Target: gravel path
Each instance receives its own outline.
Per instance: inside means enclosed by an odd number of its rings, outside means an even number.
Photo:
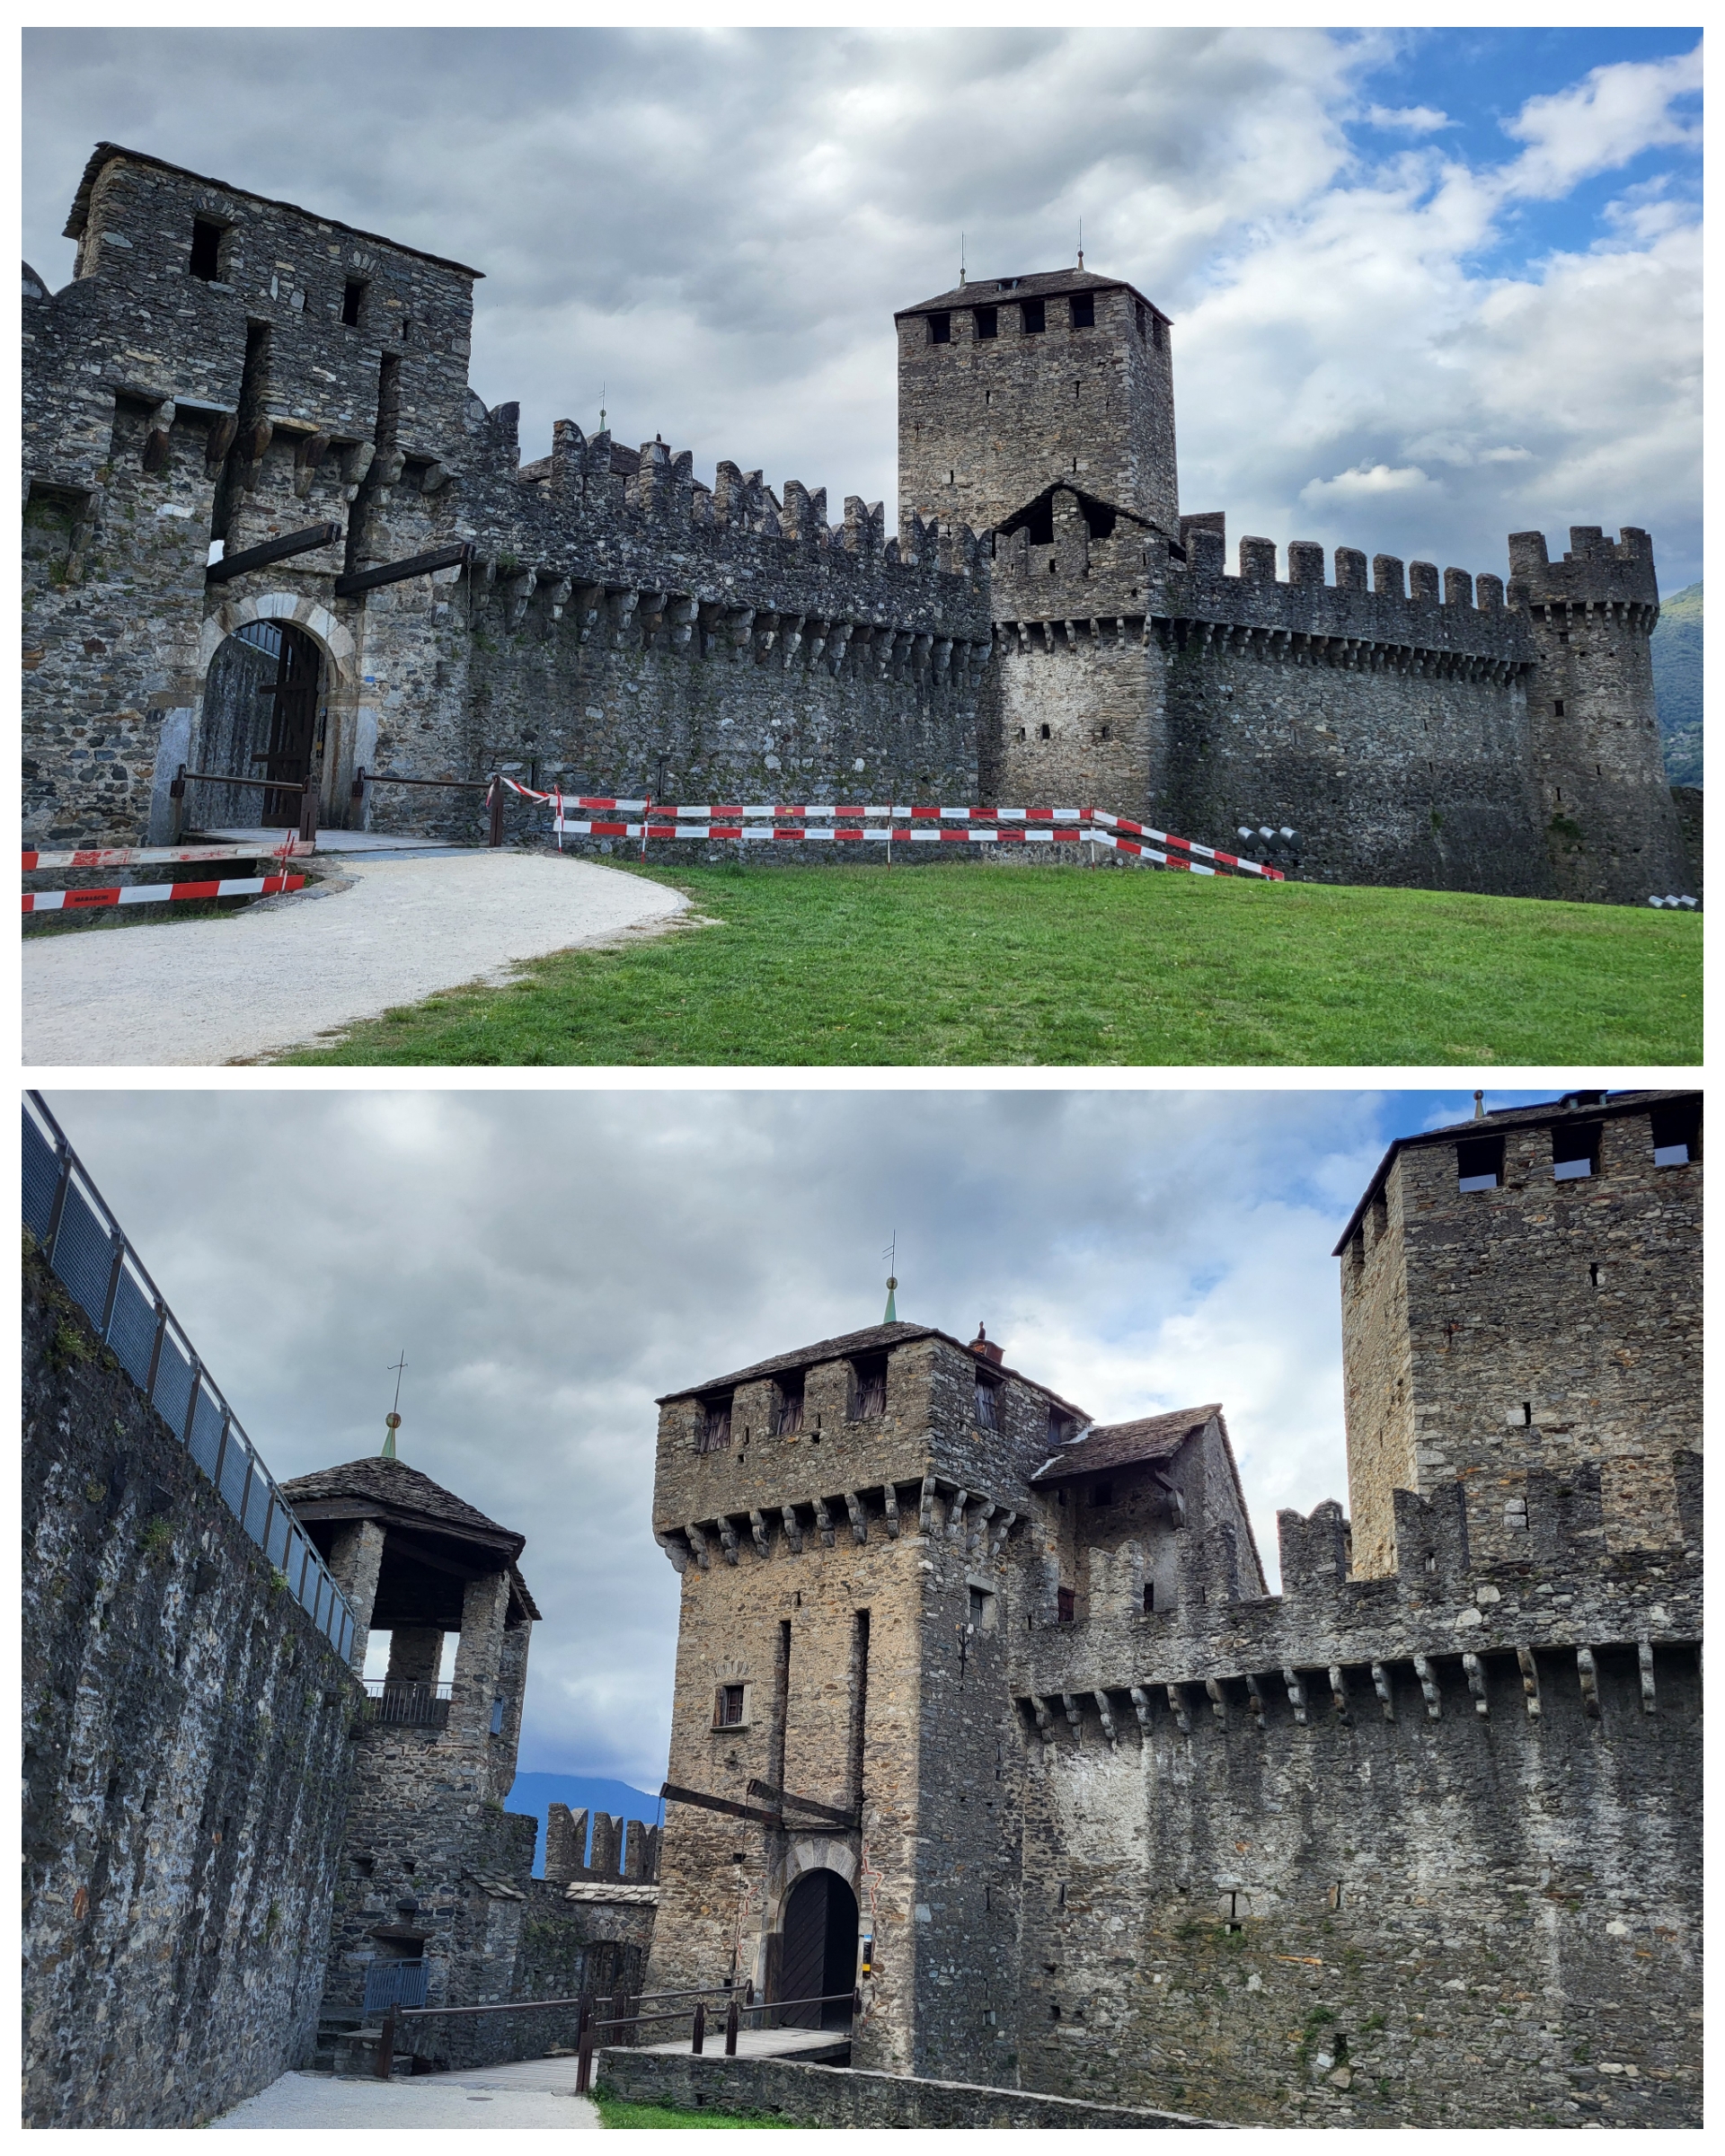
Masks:
[[[464,983],[505,981],[518,960],[664,927],[688,902],[676,891],[589,862],[498,851],[412,856],[344,856],[338,866],[345,888],[264,901],[234,916],[25,939],[22,952],[25,1062],[34,1065],[213,1065],[278,1054],[324,1032]]]
[[[291,2072],[211,2123],[213,2129],[498,2129],[597,2128],[601,2122],[591,2099],[575,2096],[576,2059],[544,2060],[383,2082]]]

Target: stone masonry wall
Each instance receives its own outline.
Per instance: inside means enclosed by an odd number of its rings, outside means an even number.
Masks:
[[[1191,1551],[1181,1614],[1035,1630],[1014,1639],[1025,1787],[1022,2081],[1061,2094],[1181,2107],[1241,2123],[1315,2125],[1687,2124],[1699,2118],[1699,1462],[1689,1454],[1679,1464],[1683,1540],[1661,1550],[1609,1553],[1601,1529],[1598,1472],[1578,1471],[1536,1549],[1515,1562],[1470,1560],[1461,1489],[1396,1502],[1402,1569],[1393,1579],[1349,1580],[1340,1508],[1282,1516],[1284,1597],[1227,1603],[1214,1547]]]
[[[1557,1111],[1495,1117],[1401,1148],[1384,1184],[1382,1225],[1368,1206],[1362,1259],[1343,1262],[1344,1356],[1349,1371],[1349,1438],[1358,1568],[1377,1569],[1384,1560],[1386,1488],[1429,1489],[1460,1476],[1468,1490],[1468,1535],[1480,1551],[1505,1556],[1538,1526],[1546,1488],[1582,1459],[1601,1462],[1611,1547],[1666,1546],[1677,1530],[1674,1455],[1700,1443],[1700,1165],[1655,1166],[1650,1103],[1644,1097]],[[1500,1135],[1506,1150],[1500,1188],[1460,1192],[1455,1144]],[[1597,1127],[1600,1148],[1595,1174],[1561,1182],[1552,1178],[1553,1133]]]
[[[309,2058],[314,2035],[358,1686],[40,1261],[27,1260],[25,1277],[22,1688],[25,1724],[24,2115],[37,2127],[199,2125]]]

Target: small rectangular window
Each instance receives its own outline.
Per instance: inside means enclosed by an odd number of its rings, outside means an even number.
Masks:
[[[1146,307],[1142,302],[1136,302],[1136,327],[1141,340],[1146,337],[1147,316]]]
[[[1155,1607],[1155,1592],[1154,1581],[1146,1581],[1143,1590],[1143,1608],[1146,1613],[1154,1613]]]
[[[1076,330],[1094,327],[1094,295],[1085,294],[1073,296],[1070,301],[1071,328]]]
[[[887,1358],[885,1355],[857,1358],[853,1366],[852,1419],[877,1418],[885,1416],[887,1377]]]
[[[722,1727],[742,1726],[744,1719],[745,1687],[739,1683],[719,1686],[716,1696],[715,1726]]]
[[[1075,1590],[1064,1586],[1057,1589],[1057,1621],[1063,1625],[1075,1622]]]
[[[1601,1127],[1597,1124],[1579,1124],[1556,1127],[1552,1132],[1553,1172],[1554,1180],[1561,1180],[1583,1179],[1597,1174]]]
[[[1698,1100],[1651,1110],[1650,1120],[1654,1164],[1658,1167],[1670,1167],[1686,1164],[1700,1158],[1700,1104]]]
[[[703,1452],[728,1448],[731,1443],[732,1396],[728,1394],[703,1401],[700,1440],[697,1449]]]
[[[995,1630],[995,1596],[988,1591],[973,1586],[969,1591],[969,1621],[973,1630],[980,1632]]]
[[[214,220],[194,217],[190,269],[191,275],[208,282],[220,281],[219,253],[224,227]]]
[[[929,342],[939,344],[951,341],[950,313],[931,314],[927,318],[929,330]]]
[[[1501,1186],[1504,1157],[1504,1142],[1501,1135],[1463,1141],[1455,1146],[1459,1190],[1465,1193],[1498,1188]]]
[[[1077,1433],[1076,1419],[1051,1403],[1048,1409],[1048,1442],[1051,1447],[1062,1446],[1071,1442]]]
[[[367,287],[365,280],[349,278],[346,281],[343,296],[341,320],[344,325],[357,327],[360,325],[361,307]]]
[[[974,310],[975,333],[978,340],[996,340],[998,333],[998,309],[994,306],[978,307]]]
[[[975,1383],[975,1426],[980,1429],[997,1430],[999,1427],[997,1396],[999,1388],[995,1383],[978,1373]]]
[[[1023,334],[1033,334],[1043,333],[1046,328],[1045,303],[1039,300],[1022,302],[1022,326]]]
[[[1113,1499],[1112,1482],[1103,1481],[1093,1485],[1091,1494],[1092,1506],[1100,1507],[1110,1505]]]
[[[783,1377],[778,1382],[774,1425],[774,1434],[781,1436],[790,1436],[800,1433],[802,1427],[805,1397],[805,1377],[801,1372]]]

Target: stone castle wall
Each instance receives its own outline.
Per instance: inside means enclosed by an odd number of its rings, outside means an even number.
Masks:
[[[30,1260],[25,1279],[22,1688],[25,1704],[24,2115],[35,2127],[199,2125],[311,2056],[359,1692],[338,1657],[40,1260]]]
[[[1060,2094],[1190,2108],[1240,2123],[1300,2125],[1685,2124],[1699,2119],[1698,1909],[1693,1874],[1699,1841],[1699,1461],[1679,1461],[1680,1538],[1665,1549],[1614,1554],[1604,1546],[1598,1471],[1579,1470],[1549,1511],[1539,1549],[1501,1564],[1470,1560],[1460,1486],[1431,1501],[1398,1495],[1399,1575],[1351,1580],[1340,1507],[1282,1516],[1284,1596],[1229,1602],[1219,1537],[1192,1551],[1180,1613],[1013,1634],[1024,1780],[1025,1989],[1019,2063],[1026,2083]]]

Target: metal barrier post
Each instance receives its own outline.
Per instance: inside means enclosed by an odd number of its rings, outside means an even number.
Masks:
[[[309,773],[303,791],[298,835],[302,843],[312,844],[315,839],[318,817],[318,784]]]
[[[364,766],[357,766],[349,792],[351,800],[357,803],[363,801],[366,781],[366,773]]]
[[[490,819],[488,844],[491,848],[500,848],[504,843],[504,790],[500,776],[493,777],[489,792]]]
[[[705,2027],[705,2012],[704,2002],[697,2001],[693,2019],[692,2055],[701,2055],[703,2051]]]
[[[375,2069],[376,2078],[387,2081],[392,2073],[397,2027],[398,2006],[393,2003],[386,2011],[384,2019]]]
[[[731,2057],[737,2056],[739,2019],[739,2008],[737,1997],[733,1993],[727,2010],[725,2030],[725,2056]]]
[[[583,2028],[578,2045],[578,2065],[576,2093],[588,2094],[590,2089],[594,2034],[590,2022]]]

